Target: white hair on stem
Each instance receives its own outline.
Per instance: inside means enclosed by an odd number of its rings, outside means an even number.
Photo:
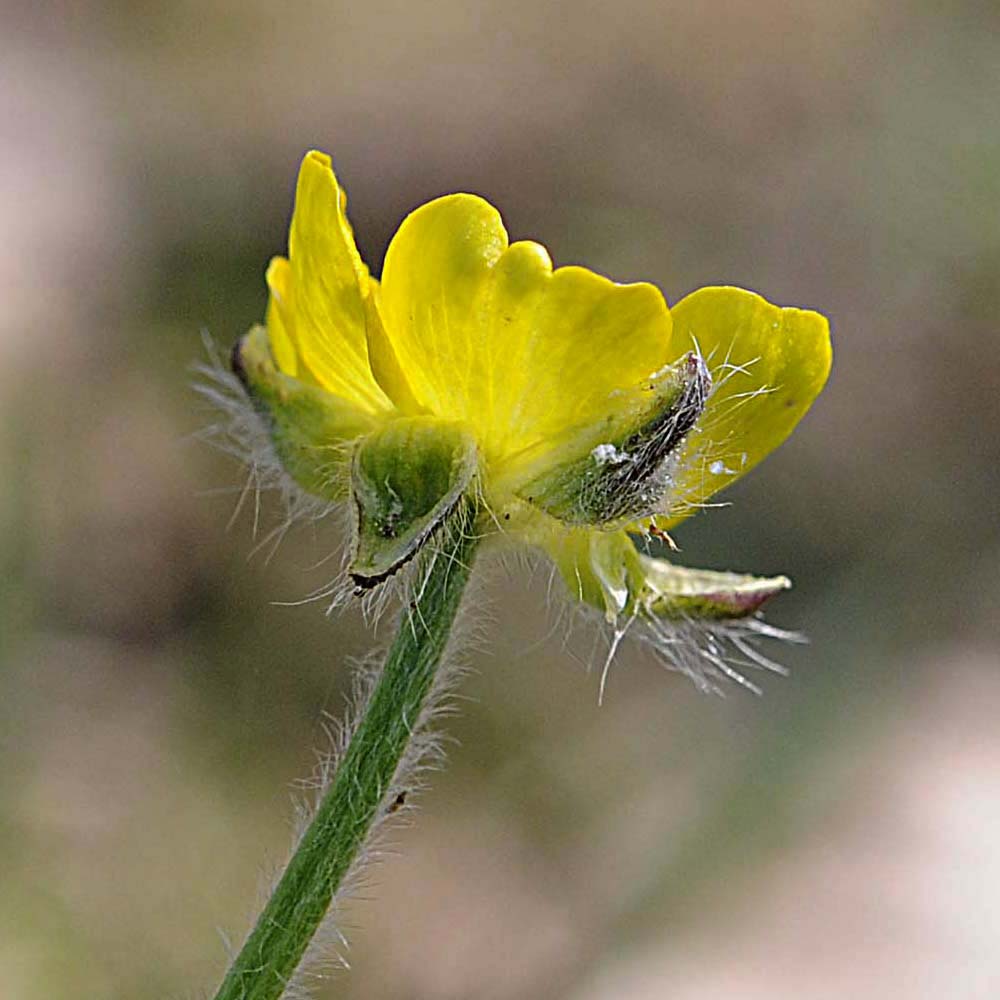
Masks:
[[[287,475],[273,449],[267,428],[249,400],[240,381],[226,369],[213,345],[205,340],[210,362],[196,367],[200,380],[195,389],[218,411],[220,418],[196,436],[245,464],[247,473],[231,523],[253,497],[255,550],[278,544],[292,525],[302,521],[314,523],[332,516],[346,522],[338,570],[333,579],[298,601],[280,603],[326,602],[328,615],[343,606],[358,595],[366,621],[376,625],[390,608],[400,608],[400,628],[420,610],[417,601],[439,559],[455,559],[450,546],[442,543],[442,532],[456,530],[448,525],[437,526],[416,558],[376,587],[360,593],[348,577],[347,566],[357,527],[348,503],[335,504],[309,496]],[[441,768],[447,742],[437,724],[454,711],[455,687],[467,669],[460,653],[479,643],[482,617],[468,614],[479,587],[474,579],[458,613],[430,691],[417,719],[412,721],[411,738],[391,780],[382,793],[376,815],[362,847],[335,892],[331,905],[282,995],[287,1000],[306,1000],[325,979],[348,966],[343,907],[347,900],[358,895],[370,881],[372,866],[392,849],[386,835],[410,814],[430,772]],[[339,764],[364,715],[381,673],[384,649],[353,662],[351,689],[343,718],[326,717],[323,725],[327,746],[317,753],[317,762],[310,776],[294,785],[293,852],[335,779]],[[261,504],[264,493],[277,494],[284,514],[278,526],[261,536]],[[261,905],[269,898],[285,866],[280,864],[261,881]],[[222,935],[228,955],[235,954],[228,936]],[[319,563],[337,556],[336,549]]]
[[[275,453],[266,425],[249,400],[241,382],[226,368],[213,343],[205,337],[209,362],[196,366],[196,391],[216,412],[219,418],[195,436],[242,463],[247,471],[229,525],[233,524],[252,497],[254,537],[258,539],[252,554],[270,546],[269,559],[291,526],[299,522],[315,523],[331,516],[346,522],[337,575],[301,600],[282,603],[326,602],[329,615],[360,594],[348,576],[347,566],[356,528],[348,503],[336,504],[307,495],[289,476]],[[341,922],[343,903],[364,888],[371,866],[387,852],[386,834],[392,825],[412,812],[415,796],[424,789],[426,773],[441,767],[446,743],[435,724],[453,711],[453,691],[465,669],[458,652],[476,642],[475,630],[470,626],[466,599],[451,630],[447,648],[419,717],[413,721],[411,739],[382,798],[365,842],[334,895],[332,904],[282,995],[289,1000],[303,1000],[333,971],[346,967],[347,939]],[[381,673],[382,650],[353,663],[351,691],[343,720],[327,716],[323,726],[328,746],[318,753],[312,776],[295,784],[293,849],[297,845],[336,776],[337,768],[363,716]],[[455,558],[441,542],[440,531],[454,529],[439,525],[416,559],[378,586],[359,595],[365,620],[375,625],[391,606],[401,608],[401,622],[405,625],[435,563],[442,558]],[[278,526],[261,534],[262,498],[268,492],[278,497],[282,513]],[[283,870],[283,864],[262,879],[261,905],[269,898]],[[221,934],[229,958],[235,954],[229,937]],[[336,548],[317,565],[339,555]]]
[[[326,915],[282,996],[288,1000],[306,1000],[314,987],[347,966],[348,943],[342,920],[344,903],[358,896],[370,883],[374,864],[394,852],[388,835],[411,816],[418,797],[427,787],[427,775],[441,768],[450,738],[442,734],[439,723],[456,712],[456,687],[468,670],[467,653],[479,644],[478,619],[467,610],[476,602],[477,593],[466,593],[430,691],[417,719],[412,723],[411,737],[393,778],[383,792],[376,815],[360,851],[338,887]],[[384,651],[377,651],[354,664],[352,690],[343,719],[326,718],[329,747],[319,755],[313,774],[298,785],[294,845],[300,840],[336,776],[338,767],[364,715],[370,698],[381,675]],[[437,536],[449,526],[436,532],[421,555],[394,577],[401,606],[400,627],[406,627],[416,601],[438,559],[453,557]],[[479,590],[475,581],[469,587]]]

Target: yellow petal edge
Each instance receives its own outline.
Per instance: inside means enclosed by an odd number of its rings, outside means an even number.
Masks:
[[[289,240],[289,261],[274,260],[268,272],[273,306],[268,312],[269,331],[276,360],[286,374],[295,374],[290,367],[303,368],[317,384],[373,414],[389,412],[391,403],[372,375],[368,354],[365,301],[370,292],[368,270],[359,256],[346,214],[346,199],[336,180],[330,157],[314,150],[305,156],[299,174]],[[298,359],[290,361],[287,340],[292,342]]]
[[[704,355],[713,379],[713,389],[701,418],[686,439],[668,509],[669,524],[677,524],[717,492],[749,471],[788,437],[826,384],[833,358],[828,319],[814,311],[773,305],[754,292],[734,287],[705,287],[689,295],[672,307],[674,354],[694,348]]]

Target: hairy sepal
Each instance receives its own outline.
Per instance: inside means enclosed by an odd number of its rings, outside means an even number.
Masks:
[[[472,487],[477,468],[477,451],[474,439],[462,424],[420,416],[398,419],[360,441],[354,453],[351,472],[351,492],[356,515],[356,536],[350,574],[359,589],[368,589],[388,578],[414,557]]]
[[[657,617],[677,619],[684,618],[719,620],[739,619],[755,613],[770,598],[791,587],[791,581],[785,576],[766,578],[743,574],[679,567],[665,560],[638,554],[646,595],[643,603],[649,613]]]
[[[663,559],[645,555],[637,549],[633,537],[624,531],[603,531],[595,529],[569,529],[552,533],[543,544],[556,563],[567,586],[576,599],[603,612],[609,623],[635,617],[665,620],[704,620],[719,621],[740,619],[754,614],[772,597],[791,586],[789,579],[783,576],[767,578],[729,572],[685,568]]]
[[[528,479],[518,487],[519,495],[567,525],[607,527],[628,522],[654,513],[670,486],[673,456],[702,413],[711,387],[711,378],[702,358],[694,352],[652,377],[640,404],[630,413],[609,426],[587,429],[573,442],[572,457]]]
[[[291,478],[306,492],[327,501],[336,502],[346,499],[348,492],[350,442],[371,431],[375,425],[371,417],[353,404],[314,385],[303,382],[278,370],[273,357],[266,328],[256,325],[235,344],[231,357],[232,368],[267,427],[276,455]]]

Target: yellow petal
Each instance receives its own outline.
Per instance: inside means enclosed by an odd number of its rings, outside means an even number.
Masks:
[[[419,403],[440,417],[465,417],[470,391],[482,387],[484,380],[481,310],[492,267],[508,242],[498,212],[479,197],[459,194],[438,199],[419,208],[405,219],[389,246],[382,275],[380,303],[382,319],[399,362]]]
[[[546,251],[536,243],[521,242],[510,245],[498,212],[486,202],[472,195],[455,195],[433,201],[408,216],[393,240],[386,257],[380,302],[383,321],[401,367],[419,404],[441,417],[466,420],[474,429],[487,458],[495,465],[531,450],[558,447],[557,439],[584,425],[590,425],[632,405],[645,379],[667,362],[671,320],[660,292],[651,285],[619,285],[579,267],[553,269]]]
[[[293,334],[300,360],[322,387],[375,413],[387,411],[391,405],[374,379],[369,367],[366,334],[365,298],[368,291],[368,273],[355,246],[353,234],[345,214],[346,200],[333,174],[330,156],[314,151],[306,155],[300,170],[289,242]]]
[[[496,406],[495,418],[508,434],[505,450],[528,460],[529,454],[569,439],[578,431],[615,423],[621,415],[632,412],[653,394],[653,375],[667,363],[670,347],[671,318],[660,291],[650,284],[620,285],[581,267],[568,267],[537,273],[535,295],[528,295],[498,267],[498,279],[492,308],[493,336],[501,349],[497,351]]]
[[[679,521],[716,492],[743,475],[785,440],[811,405],[827,380],[832,359],[828,320],[812,311],[774,306],[753,292],[731,287],[707,287],[692,293],[672,308],[675,353],[697,346],[704,356],[713,377],[713,389],[699,422],[686,439],[668,506],[669,525]]]
[[[266,316],[266,322],[271,350],[275,361],[280,371],[291,376],[298,375],[298,359],[291,328],[291,317],[290,284],[291,270],[287,258],[273,257],[267,270],[266,279],[270,293]]]
[[[369,282],[370,293],[366,299],[366,331],[369,360],[374,377],[382,389],[402,414],[415,415],[425,412],[414,396],[392,344],[385,331],[378,306],[379,288],[377,280],[372,278]]]

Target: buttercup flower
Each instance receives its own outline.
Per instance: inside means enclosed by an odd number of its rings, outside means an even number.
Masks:
[[[745,640],[770,631],[754,613],[789,581],[684,569],[640,549],[651,536],[669,541],[667,531],[757,464],[787,437],[824,386],[832,359],[827,321],[816,312],[774,306],[752,292],[726,286],[700,289],[670,308],[652,284],[618,284],[580,267],[554,268],[543,246],[526,241],[510,243],[498,212],[480,197],[462,193],[436,199],[407,216],[389,246],[380,282],[360,259],[346,214],[346,200],[325,154],[310,151],[300,169],[287,258],[275,257],[266,272],[270,296],[265,326],[254,327],[234,348],[233,367],[266,424],[278,459],[303,491],[327,501],[352,503],[357,528],[349,574],[363,591],[395,574],[424,546],[464,495],[477,498],[480,528],[498,544],[517,540],[549,555],[574,599],[603,613],[617,637],[633,621],[665,660],[701,679],[732,671],[718,644],[727,637],[748,660],[767,663]],[[693,628],[698,663],[688,658]]]

